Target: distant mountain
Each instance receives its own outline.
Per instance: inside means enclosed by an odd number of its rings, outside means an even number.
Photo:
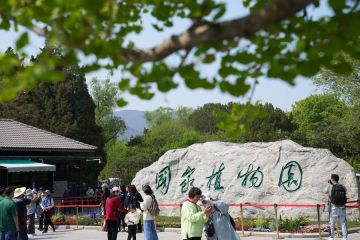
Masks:
[[[119,139],[130,140],[131,136],[135,136],[142,135],[144,130],[144,128],[148,128],[148,124],[144,116],[145,111],[129,110],[122,110],[118,111],[115,111],[115,115],[120,117],[120,118],[124,120],[125,123],[127,128],[125,132],[119,136]]]

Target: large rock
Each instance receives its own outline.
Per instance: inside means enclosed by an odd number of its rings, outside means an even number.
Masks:
[[[341,183],[347,188],[347,195],[349,199],[358,199],[358,186],[354,170],[347,162],[334,156],[329,150],[323,149],[307,148],[289,140],[266,143],[252,143],[240,144],[221,142],[209,142],[201,144],[195,144],[183,149],[177,149],[168,151],[157,161],[150,166],[139,171],[133,181],[137,187],[147,183],[152,187],[159,202],[165,204],[179,203],[187,199],[187,193],[191,185],[201,188],[203,193],[208,192],[215,198],[222,199],[229,203],[308,204],[318,204],[327,203],[330,187],[328,183],[331,173],[339,174]],[[316,208],[289,208],[279,207],[279,214],[283,217],[309,216],[316,218]],[[245,207],[244,212],[245,216],[274,216],[274,208],[258,207]],[[162,215],[179,215],[179,208],[173,207],[164,207],[160,210]],[[235,216],[239,216],[239,207],[232,207],[230,212]],[[354,219],[357,215],[357,211],[348,210],[348,217]],[[327,213],[321,210],[323,220],[327,218]]]

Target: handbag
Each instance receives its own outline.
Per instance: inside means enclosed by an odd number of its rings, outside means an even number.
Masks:
[[[215,230],[214,225],[211,219],[210,219],[206,225],[205,228],[205,233],[207,237],[213,237],[215,233]]]

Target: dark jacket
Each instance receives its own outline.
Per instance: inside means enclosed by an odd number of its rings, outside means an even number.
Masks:
[[[141,209],[140,204],[140,202],[143,202],[143,199],[140,193],[138,192],[137,192],[133,194],[128,193],[125,198],[124,205],[127,209],[128,208],[130,204],[135,205],[136,208]]]

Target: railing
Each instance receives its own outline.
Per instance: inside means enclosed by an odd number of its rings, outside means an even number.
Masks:
[[[238,204],[229,204],[230,207],[240,207],[241,229],[242,235],[245,236],[244,225],[244,216],[243,212],[245,207],[269,207],[274,208],[276,235],[277,239],[280,239],[279,223],[278,212],[278,208],[315,208],[317,211],[317,221],[319,229],[319,239],[323,239],[322,236],[321,224],[320,215],[320,209],[325,209],[326,204],[259,204],[243,203]],[[83,204],[83,199],[77,199],[69,201],[65,199],[60,202],[65,203],[75,203],[77,204],[65,204],[57,205],[54,207],[58,209],[75,208],[76,210],[76,225],[78,229],[79,209],[80,207],[83,211],[84,208],[99,208],[99,204]],[[348,201],[346,207],[349,208],[355,208],[359,209],[359,220],[360,218],[360,200],[352,200]],[[169,204],[165,203],[163,204],[159,204],[159,207],[180,207],[181,210],[182,204]],[[348,205],[350,204],[358,204],[356,205]],[[80,201],[82,204],[78,204]],[[337,233],[338,231],[338,225],[337,227]]]

